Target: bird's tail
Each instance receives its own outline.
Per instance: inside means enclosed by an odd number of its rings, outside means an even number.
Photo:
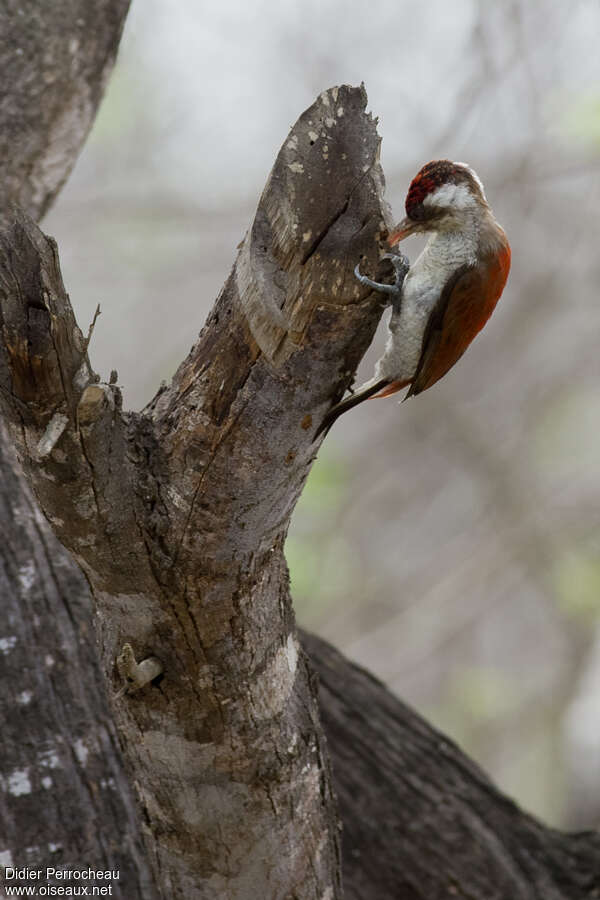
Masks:
[[[374,382],[370,381],[348,398],[343,400],[332,407],[325,416],[315,433],[314,441],[324,432],[326,434],[335,422],[342,414],[358,405],[365,400],[376,394],[383,388],[390,384],[390,378],[383,378]]]

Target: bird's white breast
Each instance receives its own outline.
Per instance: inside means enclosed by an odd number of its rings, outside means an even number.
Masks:
[[[396,380],[411,379],[414,375],[420,358],[424,332],[431,313],[437,302],[445,285],[456,270],[466,264],[474,264],[476,260],[477,243],[476,234],[463,230],[443,232],[433,234],[426,246],[409,271],[404,282],[399,312],[393,311],[389,325],[390,332],[383,357],[377,363],[375,377]]]

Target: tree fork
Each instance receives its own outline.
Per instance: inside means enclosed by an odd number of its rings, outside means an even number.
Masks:
[[[118,386],[100,383],[88,362],[86,345],[62,283],[55,245],[23,214],[15,212],[0,235],[3,346],[0,358],[1,403],[25,470],[56,534],[83,568],[94,594],[102,666],[111,690],[114,717],[151,836],[156,876],[172,897],[246,897],[270,891],[272,896],[340,897],[338,827],[314,688],[296,636],[283,549],[289,519],[316,454],[313,425],[345,387],[371,340],[381,312],[380,298],[358,285],[352,274],[357,259],[364,254],[376,268],[379,237],[386,227],[375,123],[367,112],[364,88],[342,87],[325,92],[299,119],[282,146],[233,270],[195,346],[174,377],[141,414],[124,414]],[[162,668],[161,677],[137,692],[123,691],[117,663],[128,645],[135,661],[154,657]]]

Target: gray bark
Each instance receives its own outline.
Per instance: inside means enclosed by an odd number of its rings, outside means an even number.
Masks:
[[[39,513],[21,475],[5,429],[0,427],[0,716],[2,739],[0,759],[0,860],[3,865],[77,867],[120,870],[120,880],[113,885],[115,897],[149,900],[156,896],[141,837],[138,815],[120,754],[98,663],[91,620],[91,598],[85,578],[53,535],[45,518]],[[84,0],[29,0],[4,4],[0,14],[0,77],[3,87],[0,105],[0,179],[3,214],[15,202],[36,218],[48,207],[68,174],[91,125],[116,54],[128,5],[127,0],[101,0],[93,5]]]
[[[0,11],[0,82],[2,89],[0,104],[0,182],[4,202],[11,200],[37,220],[49,207],[69,173],[91,127],[108,78],[112,69],[130,0],[5,0]]]
[[[600,897],[600,836],[596,831],[568,834],[547,827],[531,817],[500,792],[481,769],[468,759],[450,739],[438,732],[394,696],[372,675],[351,663],[327,643],[305,633],[302,640],[319,675],[321,716],[333,764],[333,783],[343,824],[343,869],[346,900],[448,900],[453,897],[474,900],[590,900]]]
[[[0,426],[0,601],[2,609],[0,635],[0,718],[2,737],[0,772],[0,859],[4,865],[104,869],[118,869],[121,877],[114,884],[113,897],[148,899],[156,896],[141,839],[139,823],[108,708],[96,654],[89,592],[85,579],[58,542],[34,504],[12,456],[6,449],[6,435]]]

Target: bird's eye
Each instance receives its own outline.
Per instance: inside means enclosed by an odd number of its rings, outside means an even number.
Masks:
[[[410,211],[410,218],[416,221],[420,222],[425,220],[430,217],[431,210],[424,206],[422,202],[413,206]]]

